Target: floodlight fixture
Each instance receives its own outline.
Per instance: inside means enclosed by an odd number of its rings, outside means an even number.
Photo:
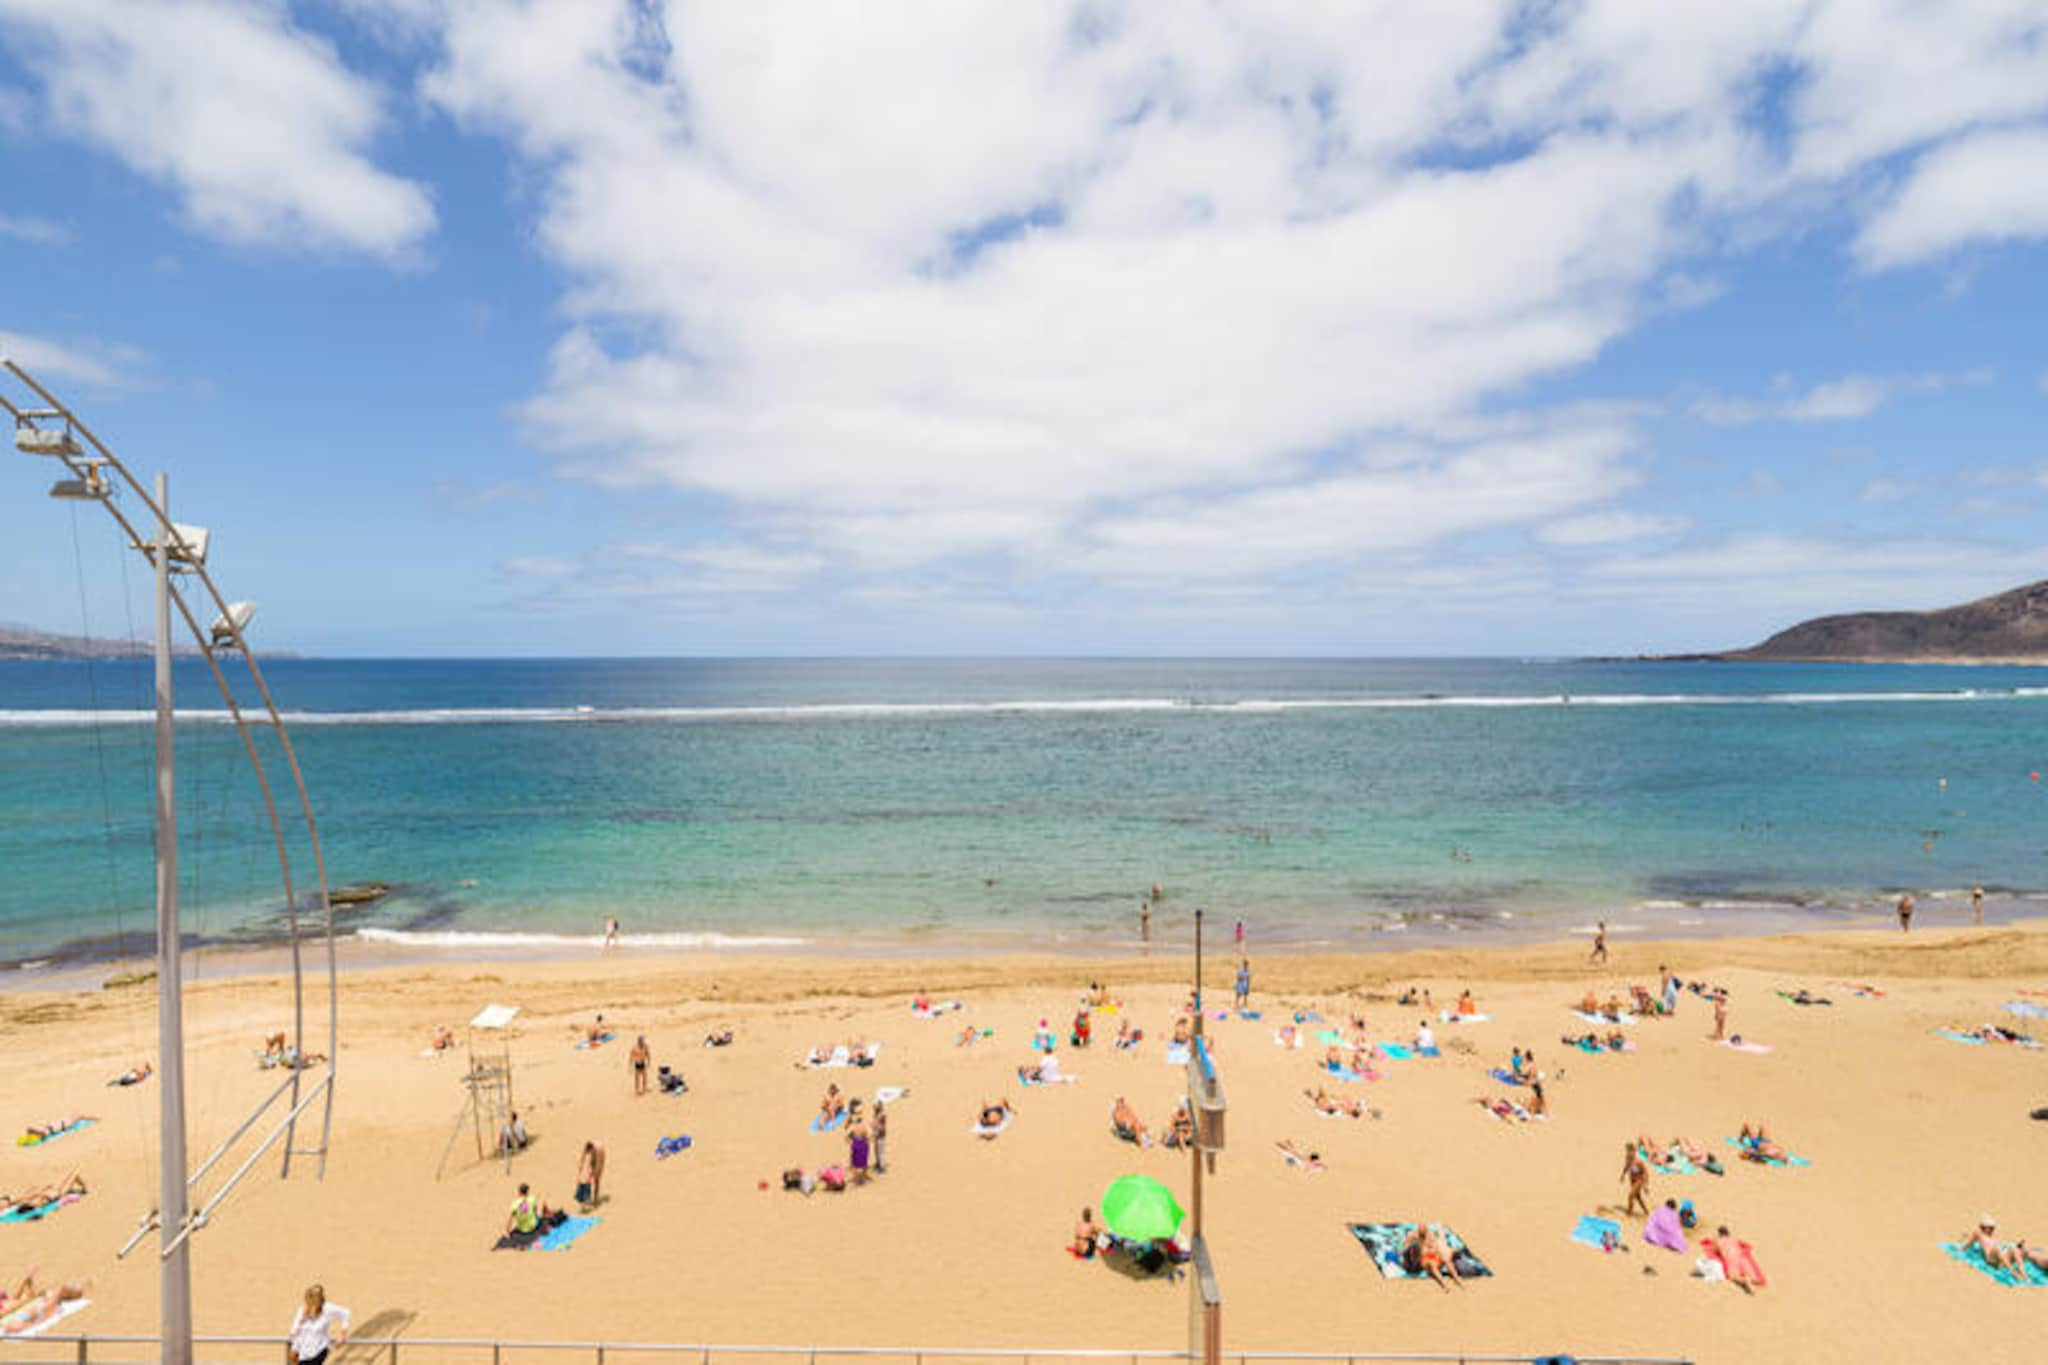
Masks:
[[[172,523],[169,558],[173,572],[189,572],[205,567],[210,541],[210,532],[208,528]]]
[[[210,637],[215,647],[233,644],[241,633],[245,632],[255,612],[255,604],[247,601],[234,602],[214,621],[210,629]]]
[[[15,446],[25,454],[69,459],[80,456],[83,452],[68,426],[60,428],[45,428],[28,425],[18,425],[15,432]]]

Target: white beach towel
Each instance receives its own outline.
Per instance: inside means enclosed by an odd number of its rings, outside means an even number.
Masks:
[[[1492,1019],[1491,1014],[1479,1013],[1471,1015],[1460,1015],[1454,1010],[1439,1010],[1439,1016],[1442,1022],[1449,1023],[1467,1023],[1486,1022]]]
[[[73,1314],[89,1306],[92,1300],[81,1298],[62,1303],[53,1314],[33,1326],[16,1331],[6,1330],[0,1326],[0,1337],[12,1339],[33,1338],[41,1335]]]
[[[1571,1011],[1576,1017],[1590,1024],[1605,1026],[1616,1025],[1634,1025],[1639,1021],[1633,1014],[1624,1012],[1616,1019],[1610,1019],[1604,1015],[1587,1013],[1575,1009]]]
[[[849,1067],[855,1065],[849,1048],[844,1045],[839,1045],[828,1060],[820,1061],[813,1057],[806,1057],[804,1065],[812,1069],[832,1069]],[[880,1043],[871,1043],[867,1050],[871,1058],[879,1057]]]
[[[987,1126],[977,1121],[971,1128],[972,1134],[985,1139],[992,1139],[1006,1130],[1013,1116],[1010,1112],[1006,1111],[1000,1123],[993,1126]]]

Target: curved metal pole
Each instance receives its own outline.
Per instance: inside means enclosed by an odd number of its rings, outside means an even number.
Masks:
[[[333,910],[317,825],[293,744],[260,666],[226,600],[201,563],[187,566],[203,585],[227,627],[233,645],[248,668],[292,777],[309,838],[326,940],[329,989],[328,1077],[317,1173],[324,1175],[326,1150],[331,1136],[333,1079],[338,1067],[338,970],[334,940]],[[285,890],[294,982],[294,1041],[304,1055],[303,976],[298,911],[287,849],[267,776],[241,709],[219,666],[210,632],[203,631],[185,599],[173,585],[172,596],[212,674],[255,769],[276,843]],[[0,358],[0,364],[33,392],[101,457],[144,505],[158,528],[157,543],[167,547],[179,539],[163,507],[77,415],[10,359]],[[108,496],[97,499],[117,521],[137,549],[155,553]],[[0,398],[19,426],[41,420]],[[57,456],[68,469],[84,478],[89,472],[73,455]],[[288,1174],[295,1143],[286,1141],[282,1174]],[[294,1126],[300,1108],[295,1067],[292,1110]]]

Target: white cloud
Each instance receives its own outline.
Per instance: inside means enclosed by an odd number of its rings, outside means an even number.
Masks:
[[[504,573],[521,577],[550,578],[566,577],[577,572],[579,566],[575,561],[542,556],[517,556],[501,561],[498,567]]]
[[[37,217],[0,214],[0,238],[7,238],[38,245],[66,246],[74,239],[71,231],[61,224]]]
[[[367,152],[384,119],[379,90],[344,66],[331,44],[294,27],[284,6],[264,0],[160,0],[143,5],[114,0],[0,0],[0,40],[15,48],[40,87],[47,127],[101,148],[140,173],[175,188],[194,227],[229,242],[346,250],[395,259],[416,246],[434,226],[434,211],[424,187],[378,169]]]
[[[1880,477],[1868,482],[1859,492],[1858,500],[1867,503],[1889,503],[1904,500],[1917,490],[1913,483]]]
[[[0,357],[10,358],[44,384],[52,380],[67,380],[103,389],[122,386],[143,358],[138,350],[91,340],[63,343],[7,331],[0,331]]]
[[[615,490],[675,489],[707,500],[771,556],[797,544],[825,565],[871,576],[983,560],[1035,575],[1292,575],[1493,528],[1562,535],[1660,534],[1668,518],[1588,513],[1632,481],[1617,424],[1517,415],[1516,396],[1540,378],[1586,364],[1649,314],[1711,298],[1722,252],[1875,207],[1886,166],[2048,112],[2047,44],[2027,44],[2025,5],[1972,3],[1940,16],[1858,0],[1678,7],[1596,0],[1543,11],[1496,2],[1274,6],[1238,0],[1187,10],[1094,0],[1063,5],[943,2],[878,14],[862,5],[649,6],[617,0],[348,0],[434,53],[421,93],[466,129],[503,138],[537,187],[536,245],[573,280],[545,386],[523,413],[564,474]],[[1848,376],[1802,390],[1701,401],[1708,421],[1845,421],[1946,376]],[[759,567],[677,564],[679,571],[767,581]]]
[[[1686,517],[1651,515],[1610,510],[1551,523],[1540,530],[1537,536],[1546,543],[1565,546],[1599,545],[1641,540],[1671,535],[1684,530],[1690,523]]]
[[[1857,258],[1870,269],[1884,269],[1934,257],[1970,241],[2048,238],[2048,127],[1984,131],[1951,143],[1921,158],[1900,190],[1863,229],[1856,242]]]
[[[1887,377],[1853,375],[1798,390],[1782,379],[1776,391],[1769,396],[1744,398],[1710,395],[1695,401],[1690,410],[1694,416],[1715,425],[1739,425],[1769,420],[1807,423],[1859,419],[1875,412],[1892,397],[1902,394],[1940,392],[1954,387],[1983,385],[1995,377],[1992,371],[1982,369],[1956,373],[1933,372]]]

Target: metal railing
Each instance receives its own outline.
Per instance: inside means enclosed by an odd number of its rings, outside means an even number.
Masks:
[[[811,1365],[839,1360],[886,1361],[907,1365],[964,1365],[971,1362],[1001,1362],[1005,1365],[1078,1362],[1088,1365],[1145,1365],[1149,1362],[1188,1362],[1186,1351],[927,1347],[785,1346],[429,1338],[354,1338],[330,1356],[331,1365],[398,1365],[416,1359],[435,1365],[457,1359],[516,1365],[540,1355],[571,1356],[594,1365],[611,1365],[648,1357],[693,1357],[701,1365],[735,1357],[768,1358]],[[1414,1365],[1529,1365],[1547,1355],[1458,1352],[1317,1352],[1273,1350],[1223,1351],[1224,1365],[1373,1365],[1376,1361]],[[155,1360],[154,1354],[130,1355],[118,1353],[155,1347],[157,1336],[116,1334],[50,1335],[32,1339],[0,1339],[0,1359],[106,1365],[134,1365]],[[285,1340],[279,1336],[195,1336],[196,1358],[211,1365],[275,1365]],[[1574,1355],[1577,1365],[1693,1365],[1689,1357],[1634,1355]]]

